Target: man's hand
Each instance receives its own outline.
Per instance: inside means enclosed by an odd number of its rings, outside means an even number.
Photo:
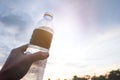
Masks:
[[[0,72],[0,80],[18,80],[22,78],[28,71],[32,63],[36,61],[45,59],[50,55],[48,53],[42,52],[37,52],[33,54],[24,54],[24,53],[26,50],[28,46],[29,45],[23,45],[23,46],[13,49],[10,54],[3,67]]]

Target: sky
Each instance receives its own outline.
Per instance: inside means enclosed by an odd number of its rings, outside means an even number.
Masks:
[[[36,24],[42,17],[43,14],[48,11],[49,12],[53,13],[54,17],[53,22],[54,30],[54,34],[50,50],[50,56],[47,63],[44,76],[44,80],[51,78],[52,80],[56,80],[58,78],[72,78],[73,75],[83,76],[87,74],[92,75],[97,74],[95,75],[104,74],[111,70],[120,68],[120,48],[119,50],[120,44],[120,8],[119,10],[120,4],[119,6],[120,1],[118,0],[0,0],[0,45],[0,68],[1,68],[9,54],[11,50],[12,49],[19,46],[24,44],[29,43],[29,42],[33,29],[37,27]]]

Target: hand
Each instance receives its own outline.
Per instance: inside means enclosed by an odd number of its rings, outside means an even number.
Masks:
[[[28,46],[29,45],[23,45],[23,46],[13,49],[10,54],[3,67],[0,72],[0,80],[18,80],[22,78],[28,71],[32,63],[36,61],[45,59],[50,55],[48,53],[44,52],[37,52],[33,54],[24,54],[24,53],[26,50]]]

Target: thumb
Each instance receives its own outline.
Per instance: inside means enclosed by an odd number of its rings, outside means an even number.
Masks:
[[[36,61],[45,59],[49,57],[49,53],[47,52],[42,52],[40,51],[29,55],[30,61],[31,59],[34,63]]]

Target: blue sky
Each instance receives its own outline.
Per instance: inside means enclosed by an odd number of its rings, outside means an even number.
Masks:
[[[47,11],[52,12],[54,15],[54,35],[50,51],[50,56],[48,60],[48,64],[47,65],[45,74],[46,78],[50,77],[54,79],[61,77],[72,77],[74,74],[84,76],[82,75],[88,74],[93,75],[94,73],[98,74],[106,72],[120,67],[120,58],[119,60],[120,54],[120,48],[119,50],[120,44],[120,8],[119,10],[120,4],[119,6],[120,1],[118,0],[25,0],[0,0],[0,45],[0,65],[2,66],[9,53],[11,49],[26,43],[28,43],[33,29],[37,26],[35,26],[38,20],[42,18],[43,13]]]

